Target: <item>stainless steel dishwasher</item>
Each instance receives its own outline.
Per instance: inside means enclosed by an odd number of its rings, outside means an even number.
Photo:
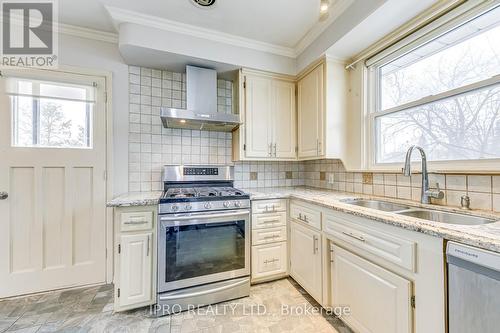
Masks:
[[[447,248],[448,286],[448,316],[450,333],[496,333],[500,331],[500,254],[448,241]]]

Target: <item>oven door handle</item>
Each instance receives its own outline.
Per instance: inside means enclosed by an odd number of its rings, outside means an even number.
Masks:
[[[187,216],[178,216],[172,217],[164,216],[160,217],[160,222],[179,221],[194,220],[207,219],[222,218],[239,216],[251,214],[249,210],[244,210],[242,211],[232,211],[224,213],[206,214],[206,213],[198,215],[196,214],[191,214]]]
[[[188,298],[205,295],[215,293],[234,288],[235,287],[249,283],[249,279],[247,278],[240,281],[231,284],[216,288],[202,291],[198,292],[188,293],[181,293],[176,295],[160,296],[159,295],[159,300],[162,301],[167,301],[171,300]]]

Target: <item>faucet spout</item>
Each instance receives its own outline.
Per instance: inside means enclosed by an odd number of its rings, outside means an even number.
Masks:
[[[441,199],[444,197],[444,193],[439,190],[439,184],[437,185],[438,189],[435,191],[430,190],[429,185],[429,178],[427,168],[427,159],[426,154],[423,148],[419,146],[413,145],[407,150],[404,167],[403,174],[408,177],[411,176],[411,157],[414,150],[418,150],[420,152],[421,158],[422,185],[421,188],[421,203],[427,204],[431,203],[430,198],[436,198]]]

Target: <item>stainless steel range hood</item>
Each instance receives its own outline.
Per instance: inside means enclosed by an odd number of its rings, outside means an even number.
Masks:
[[[161,119],[164,127],[169,128],[195,129],[199,130],[218,131],[228,132],[237,128],[240,124],[239,115],[223,113],[217,112],[217,72],[214,70],[191,66],[186,66],[187,109],[167,108],[161,108]]]

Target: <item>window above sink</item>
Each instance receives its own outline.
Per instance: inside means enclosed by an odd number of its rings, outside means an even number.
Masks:
[[[432,162],[443,170],[460,168],[465,169],[488,169],[500,162],[500,152],[497,148],[500,142],[500,39],[496,38],[500,32],[500,5],[468,13],[467,19],[458,16],[445,24],[437,25],[431,32],[408,38],[406,44],[401,43],[394,52],[368,60],[369,108],[367,115],[367,141],[370,167],[374,169],[390,169],[403,161],[405,153],[409,146],[416,144],[424,148]]]

